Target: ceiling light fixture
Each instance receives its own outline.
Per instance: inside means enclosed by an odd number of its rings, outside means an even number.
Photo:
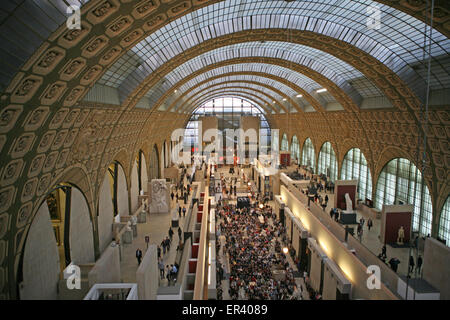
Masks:
[[[300,98],[302,97],[302,94],[299,94],[295,97]]]
[[[318,89],[316,92],[318,93],[325,92],[328,90],[325,88],[321,88],[323,89]]]

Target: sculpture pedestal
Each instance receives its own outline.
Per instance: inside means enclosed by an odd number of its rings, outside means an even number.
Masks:
[[[122,240],[124,244],[131,244],[132,242],[133,237],[133,233],[132,230],[128,230],[124,231],[124,232],[122,236]]]
[[[339,222],[342,224],[357,224],[356,219],[356,212],[352,212],[344,211],[340,213],[340,218]]]
[[[172,225],[171,223],[172,228],[175,228],[179,226],[179,221],[177,220],[172,220]]]
[[[146,211],[142,211],[138,213],[138,223],[145,223],[146,221],[147,212]]]

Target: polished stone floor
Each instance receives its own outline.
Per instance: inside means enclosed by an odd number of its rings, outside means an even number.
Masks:
[[[146,223],[137,223],[138,232],[136,237],[131,244],[122,244],[122,251],[121,270],[122,282],[127,283],[136,283],[136,272],[138,268],[138,262],[136,256],[136,251],[139,247],[144,255],[147,248],[145,241],[145,236],[150,236],[150,244],[160,245],[162,240],[168,236],[168,232],[171,225],[171,213],[160,214],[148,213]],[[166,266],[174,263],[176,256],[176,248],[179,242],[177,228],[172,228],[174,233],[172,243],[169,250],[163,256],[163,261]],[[179,225],[183,231],[185,220],[186,218],[182,217],[179,220]],[[160,280],[160,286],[168,286],[166,277],[164,280]],[[175,208],[177,202],[175,196],[173,202],[171,199],[171,209]],[[178,202],[182,209],[184,205],[182,200],[178,201]],[[188,199],[188,204],[192,196],[192,192]]]

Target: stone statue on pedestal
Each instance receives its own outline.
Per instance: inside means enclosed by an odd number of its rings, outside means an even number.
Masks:
[[[345,212],[353,212],[352,201],[348,193],[345,194],[346,204],[346,208]]]
[[[398,231],[398,235],[397,242],[399,244],[403,244],[404,242],[404,230],[403,226],[401,226]]]

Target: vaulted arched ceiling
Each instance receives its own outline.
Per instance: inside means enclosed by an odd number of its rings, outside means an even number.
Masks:
[[[142,141],[158,143],[166,138],[174,126],[185,121],[187,115],[158,110],[161,105],[185,112],[213,97],[232,95],[251,99],[266,109],[268,116],[274,118],[268,106],[283,96],[261,85],[270,85],[295,101],[291,89],[302,94],[317,112],[276,115],[277,127],[294,120],[311,132],[319,126],[326,128],[317,134],[333,139],[368,145],[368,159],[373,159],[385,149],[395,145],[414,157],[425,151],[427,156],[423,170],[433,196],[433,205],[448,195],[448,112],[437,108],[430,112],[430,120],[425,126],[420,108],[425,99],[427,55],[424,51],[424,40],[428,40],[425,21],[428,14],[426,1],[316,0],[279,1],[273,0],[94,0],[64,1],[3,1],[0,10],[0,108],[0,273],[0,297],[16,297],[17,266],[36,203],[65,170],[75,167],[83,168],[92,184],[99,183],[104,168],[119,150],[139,148]],[[431,75],[429,83],[432,91],[448,90],[450,86],[449,48],[450,44],[449,2],[436,0],[431,43]],[[361,110],[361,99],[382,96],[390,101],[392,109],[378,113]],[[68,30],[66,10],[69,3],[81,5],[81,30]],[[218,71],[228,74],[236,83],[208,89],[208,80],[220,75]],[[381,29],[369,27],[367,8],[376,7],[381,11]],[[340,103],[345,111],[325,112],[324,104],[331,101]],[[96,94],[100,101],[89,103],[81,100],[90,90],[94,91],[102,87]],[[430,137],[422,150],[415,145],[425,131]],[[151,101],[146,111],[135,106],[144,97]],[[315,93],[318,87],[327,87],[329,99]],[[117,95],[119,103],[101,103],[111,95]],[[260,85],[248,83],[251,74]],[[198,84],[206,86],[193,92]],[[179,95],[173,95],[173,89],[179,89]],[[184,104],[186,98],[193,102]]]

